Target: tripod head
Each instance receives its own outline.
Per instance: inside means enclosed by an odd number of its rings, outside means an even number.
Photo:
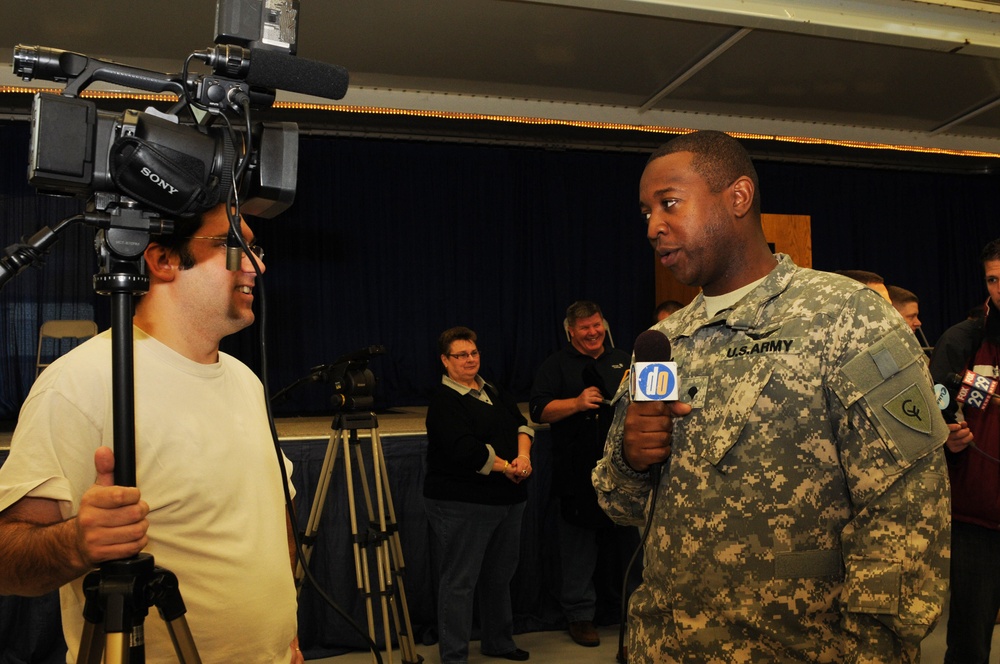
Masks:
[[[370,411],[374,408],[374,389],[376,382],[374,374],[368,367],[368,362],[372,356],[386,353],[385,346],[373,345],[345,355],[332,364],[314,368],[314,371],[319,370],[320,379],[333,385],[335,391],[330,400],[335,412],[345,411],[349,412]]]
[[[272,402],[279,402],[285,399],[287,394],[299,385],[310,382],[321,382],[333,384],[334,392],[330,399],[335,413],[348,412],[371,411],[374,407],[374,388],[377,382],[373,373],[368,367],[368,362],[373,356],[387,353],[383,345],[371,345],[340,357],[334,363],[315,366],[306,375],[275,393],[272,398]]]

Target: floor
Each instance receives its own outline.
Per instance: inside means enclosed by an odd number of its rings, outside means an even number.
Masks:
[[[515,635],[519,647],[530,652],[530,661],[545,664],[614,664],[617,650],[618,630],[617,626],[600,627],[601,645],[595,648],[584,648],[573,643],[565,632],[541,632]],[[944,615],[934,631],[922,642],[921,664],[941,664],[944,658],[947,615]],[[311,660],[310,664],[369,664],[375,661],[370,652],[356,652],[334,657],[317,660]],[[430,646],[417,645],[416,652],[423,657],[424,664],[440,664],[436,645]],[[502,663],[507,660],[485,657],[479,653],[478,642],[470,644],[470,664]],[[994,659],[1000,651],[1000,630],[995,630],[992,649]],[[398,650],[391,653],[391,664],[402,664]],[[382,664],[390,664],[390,658],[383,651]]]

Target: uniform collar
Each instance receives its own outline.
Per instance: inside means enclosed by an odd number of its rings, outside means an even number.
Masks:
[[[682,312],[678,312],[670,316],[657,326],[670,336],[690,336],[698,329],[708,324],[723,324],[733,329],[751,330],[764,323],[764,308],[773,298],[785,291],[799,269],[787,254],[775,254],[778,263],[760,284],[732,307],[721,311],[711,319],[707,319],[703,293],[699,293],[694,302]]]

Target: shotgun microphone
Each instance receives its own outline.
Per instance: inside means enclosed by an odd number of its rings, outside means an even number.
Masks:
[[[287,91],[331,99],[342,99],[348,91],[349,73],[344,67],[301,58],[278,51],[266,49],[249,49],[232,45],[218,45],[210,49],[195,52],[196,57],[211,66],[217,75],[244,80],[250,86]]]

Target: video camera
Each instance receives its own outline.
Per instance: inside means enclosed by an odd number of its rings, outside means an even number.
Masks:
[[[333,384],[334,392],[331,398],[334,412],[372,410],[374,406],[374,389],[376,382],[374,374],[368,367],[368,362],[372,356],[386,353],[385,346],[373,345],[340,357],[333,364],[316,367],[312,370],[317,379]]]
[[[252,123],[251,109],[271,106],[277,88],[338,99],[346,94],[348,74],[343,68],[296,58],[298,0],[219,0],[216,18],[216,47],[190,54],[181,74],[163,74],[47,47],[17,45],[14,50],[14,73],[28,81],[36,78],[68,83],[60,95],[36,92],[32,110],[29,182],[43,193],[95,197],[102,205],[143,206],[168,216],[198,215],[237,194],[242,213],[270,219],[285,210],[294,200],[298,151],[298,128],[294,123]],[[98,111],[95,102],[77,96],[96,80],[151,92],[176,94],[179,100],[168,112],[127,110],[120,114]],[[191,75],[187,69],[194,60],[212,67],[213,74]]]

